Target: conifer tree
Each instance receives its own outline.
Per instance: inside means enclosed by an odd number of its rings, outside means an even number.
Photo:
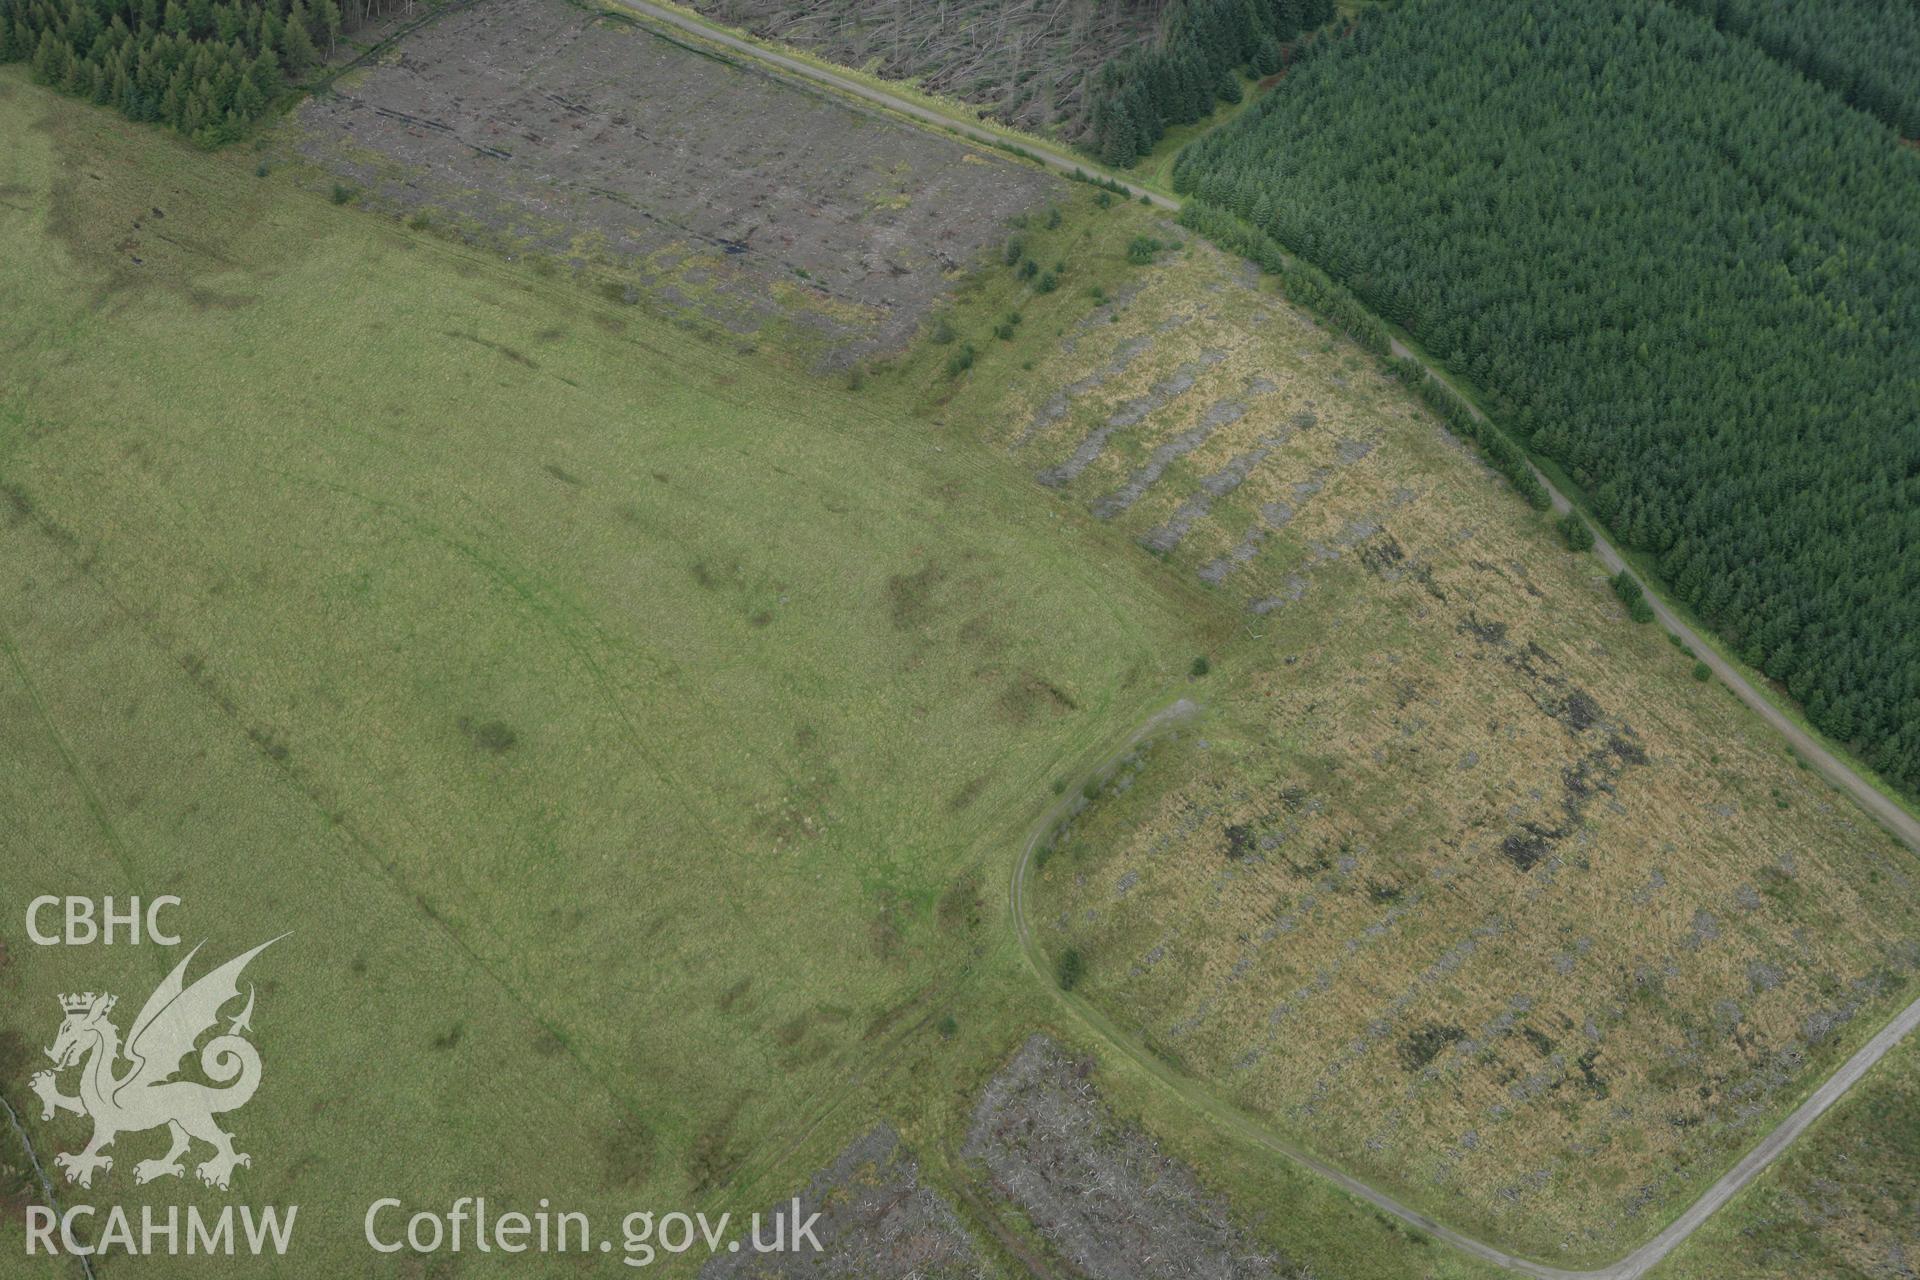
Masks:
[[[312,67],[320,58],[312,40],[307,12],[302,0],[294,0],[284,24],[285,58],[287,70],[297,75]]]

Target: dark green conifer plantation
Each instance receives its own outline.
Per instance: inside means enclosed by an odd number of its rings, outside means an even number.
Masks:
[[[1153,47],[1104,65],[1094,84],[1087,146],[1107,164],[1125,168],[1150,151],[1170,127],[1196,122],[1211,113],[1217,101],[1239,102],[1241,93],[1234,71],[1244,67],[1263,77],[1279,71],[1284,64],[1284,43],[1326,25],[1335,15],[1333,0],[1178,0],[1167,16],[1164,38]]]
[[[1920,138],[1920,5],[1910,0],[1822,0],[1818,3],[1783,4],[1778,0],[1671,0],[1710,19],[1723,31],[1752,41],[1768,55],[1791,66],[1840,95],[1850,105],[1874,115],[1909,139]]]
[[[1411,0],[1362,18],[1348,39],[1315,42],[1275,89],[1233,123],[1186,148],[1173,173],[1196,226],[1248,224],[1312,262],[1477,387],[1501,426],[1568,472],[1623,543],[1651,557],[1673,592],[1802,705],[1812,721],[1909,792],[1920,791],[1920,154],[1830,91],[1693,11],[1661,0],[1593,0],[1570,6],[1523,0]]]
[[[347,0],[347,11],[335,0],[0,0],[0,62],[27,61],[36,81],[117,109],[134,120],[161,122],[210,147],[237,138],[292,83],[312,72],[346,29],[376,17],[392,0]]]

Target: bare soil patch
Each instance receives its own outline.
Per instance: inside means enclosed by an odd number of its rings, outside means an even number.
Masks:
[[[609,298],[693,310],[740,336],[785,322],[789,337],[829,366],[900,347],[946,288],[945,275],[970,262],[1012,217],[1060,186],[1044,173],[915,129],[762,71],[691,50],[627,21],[550,0],[501,0],[452,14],[405,37],[390,60],[348,77],[297,113],[297,150],[357,189],[361,201],[489,243],[603,274]]]
[[[1096,1280],[1144,1280],[1166,1276],[1204,1276],[1230,1280],[1280,1280],[1309,1274],[1268,1251],[1229,1218],[1226,1202],[1203,1187],[1188,1166],[1165,1155],[1147,1133],[1117,1121],[1092,1085],[1092,1060],[1074,1057],[1046,1035],[1032,1036],[983,1092],[962,1154],[983,1163],[997,1192],[1020,1208],[1044,1240],[1083,1274]]]
[[[813,1231],[823,1250],[761,1255],[744,1245],[740,1252],[717,1256],[700,1270],[701,1280],[787,1280],[791,1277],[831,1277],[837,1280],[892,1280],[904,1276],[928,1280],[974,1280],[989,1275],[975,1243],[948,1200],[922,1182],[918,1163],[891,1128],[882,1124],[852,1143],[799,1194],[802,1218],[817,1211],[821,1216]],[[784,1200],[761,1217],[764,1224],[791,1207]]]

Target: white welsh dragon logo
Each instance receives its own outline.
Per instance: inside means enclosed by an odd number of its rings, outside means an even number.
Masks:
[[[244,953],[186,987],[183,976],[198,946],[162,981],[134,1020],[123,1051],[118,1028],[108,1019],[117,997],[89,992],[60,998],[66,1016],[54,1045],[45,1051],[56,1067],[33,1076],[30,1086],[43,1102],[43,1121],[63,1110],[94,1119],[94,1135],[83,1151],[54,1156],[68,1181],[89,1188],[95,1171],[111,1171],[113,1160],[101,1152],[120,1135],[167,1126],[172,1144],[164,1157],[135,1164],[136,1184],[185,1173],[180,1160],[195,1138],[215,1148],[213,1156],[196,1167],[202,1183],[226,1190],[236,1166],[251,1166],[251,1160],[215,1122],[214,1116],[243,1107],[257,1090],[261,1075],[260,1055],[241,1034],[249,1030],[255,995],[250,986],[245,1008],[231,1019],[226,1033],[213,1036],[199,1052],[200,1071],[217,1086],[173,1078],[204,1033],[217,1027],[221,1008],[239,996],[238,977],[247,964],[277,938]],[[78,1097],[58,1093],[57,1073],[80,1066]],[[116,1075],[122,1053],[132,1066]]]

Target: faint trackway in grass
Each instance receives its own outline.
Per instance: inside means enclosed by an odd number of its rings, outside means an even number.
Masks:
[[[39,1159],[38,1155],[15,1110],[4,1096],[0,1096],[0,1110],[4,1110],[8,1124],[27,1157],[33,1173],[42,1189],[46,1205],[58,1213],[59,1203],[52,1183]],[[73,1254],[79,1259],[80,1269],[89,1280],[93,1280],[95,1275],[89,1254]]]
[[[1060,998],[1089,1028],[1229,1131],[1316,1173],[1363,1200],[1459,1250],[1494,1265],[1543,1280],[1636,1280],[1657,1265],[1716,1211],[1740,1192],[1920,1022],[1920,998],[1905,1008],[1654,1239],[1612,1265],[1592,1270],[1561,1269],[1511,1254],[1441,1224],[1316,1157],[1170,1068],[1081,998],[1060,991]],[[995,147],[1016,147],[1049,169],[1107,179],[1161,210],[1179,212],[1182,202],[1117,178],[1097,165],[911,101],[886,90],[741,37],[649,0],[612,0],[616,5],[770,66],[926,124]],[[1801,757],[1919,853],[1920,821],[1804,730],[1682,621],[1655,591],[1645,592],[1658,621],[1691,647],[1727,687],[1782,735]],[[1019,944],[1039,977],[1051,985],[1053,978],[1027,924],[1025,890],[1035,850],[1072,811],[1073,788],[1050,810],[1026,842],[1013,872],[1010,903]],[[1194,718],[1198,709],[1184,699],[1147,720],[1109,759],[1087,776],[1098,778],[1137,746]],[[1611,573],[1630,572],[1617,549],[1596,529],[1595,553]],[[1395,337],[1391,354],[1415,360],[1452,388],[1443,371]],[[1558,514],[1573,509],[1568,498],[1534,467]],[[1486,416],[1468,401],[1476,420]]]
[[[444,939],[475,972],[494,985],[530,1024],[553,1036],[580,1071],[603,1091],[612,1104],[639,1118],[642,1110],[554,1021],[476,948],[463,932],[428,901],[349,815],[329,807],[317,791],[286,761],[260,747],[232,707],[199,682],[189,680],[188,686],[249,741],[270,770],[345,837],[367,874],[397,891],[426,926]],[[115,852],[122,871],[137,888],[142,882],[127,858],[126,846],[39,694],[10,634],[0,625],[0,653],[9,661],[77,788]],[[98,574],[63,551],[69,565],[102,595],[113,611],[131,623],[142,639],[164,659],[171,659],[179,648],[162,637],[153,618],[128,604]],[[509,586],[551,625],[566,631],[523,587],[509,581]],[[12,1106],[0,1097],[10,1121],[21,1130],[21,1139],[38,1170],[38,1158]],[[498,575],[499,569],[481,562],[481,567]],[[41,534],[50,532],[46,523],[40,523]],[[90,1262],[85,1263],[88,1276],[93,1274]],[[473,553],[455,545],[471,559]],[[569,644],[578,643],[567,631]]]

